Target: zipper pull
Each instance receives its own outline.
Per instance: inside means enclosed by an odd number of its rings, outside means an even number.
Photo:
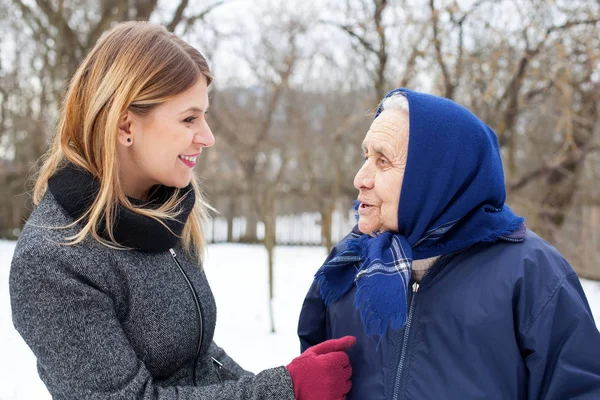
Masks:
[[[217,366],[219,367],[217,368],[222,368],[223,366],[223,364],[213,357],[211,357],[212,362]]]
[[[419,284],[418,282],[414,282],[412,286],[413,293],[417,293],[419,289]]]
[[[169,251],[172,257],[175,258],[176,258],[176,254],[174,250],[171,248],[170,247]]]
[[[221,374],[221,373],[223,369],[223,364],[213,357],[211,357],[212,363],[213,361],[213,366],[215,367],[216,373],[220,383],[223,383],[223,378]]]

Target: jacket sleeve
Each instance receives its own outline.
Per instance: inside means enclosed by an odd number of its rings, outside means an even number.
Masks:
[[[577,275],[571,270],[547,292],[543,292],[544,300],[539,309],[531,315],[531,324],[522,334],[522,344],[527,367],[530,372],[528,390],[528,399],[560,400],[565,399],[600,399],[600,334],[595,324],[589,306]]]
[[[298,335],[300,340],[301,352],[303,352],[310,347],[322,342],[328,339],[326,325],[326,306],[321,298],[318,285],[313,282],[305,298],[299,318],[298,329]]]
[[[299,318],[298,329],[298,335],[300,340],[301,352],[303,352],[310,347],[332,338],[328,328],[327,311],[327,307],[321,298],[319,285],[313,281],[312,285],[309,289],[304,301]],[[345,246],[345,242],[351,238],[353,234],[360,234],[356,225],[352,231],[335,246],[328,255],[324,263],[330,261]]]
[[[81,262],[57,246],[42,246],[29,243],[15,253],[10,274],[10,292],[14,325],[37,358],[39,374],[54,399],[102,399],[185,400],[190,399],[231,400],[249,400],[294,399],[293,385],[287,370],[283,367],[266,370],[254,376],[245,376],[216,385],[204,386],[176,386],[164,387],[154,382],[153,377],[130,345],[117,317],[109,291],[104,289],[102,279],[94,279],[81,272],[83,267],[76,267]]]

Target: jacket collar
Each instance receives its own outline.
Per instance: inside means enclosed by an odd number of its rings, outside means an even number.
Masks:
[[[116,242],[123,246],[146,252],[163,252],[175,246],[180,238],[182,231],[195,203],[195,195],[192,185],[189,185],[181,191],[183,198],[176,218],[159,221],[132,211],[121,205],[118,205],[115,219],[113,223],[113,232]],[[56,200],[67,212],[73,219],[78,219],[90,208],[100,189],[100,182],[88,172],[71,164],[67,164],[49,179],[48,188]],[[158,186],[146,203],[135,199],[129,199],[136,206],[155,209],[162,205],[177,189],[164,186]],[[103,222],[99,224],[98,231],[103,238],[109,240]]]

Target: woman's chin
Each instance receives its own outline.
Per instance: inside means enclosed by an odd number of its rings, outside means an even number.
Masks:
[[[177,179],[172,179],[164,186],[174,187],[180,189],[182,189],[186,187],[190,184],[191,180],[191,174],[187,175],[189,176],[185,176],[177,177]]]
[[[182,189],[186,187],[190,184],[191,180],[188,180],[184,182],[177,185],[176,186],[177,188]]]
[[[367,221],[362,222],[359,218],[358,227],[359,231],[364,234],[367,234],[371,236],[375,236],[375,232],[379,231],[379,227],[375,226],[376,225]]]

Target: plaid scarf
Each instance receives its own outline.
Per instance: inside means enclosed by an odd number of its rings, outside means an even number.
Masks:
[[[344,249],[323,264],[314,277],[319,284],[321,297],[328,306],[342,297],[356,284],[355,305],[360,314],[367,334],[381,337],[390,326],[392,330],[400,329],[406,324],[408,291],[412,272],[412,249],[402,235],[385,232],[373,237],[353,232]],[[446,225],[428,232],[423,239],[440,236],[450,228]]]

